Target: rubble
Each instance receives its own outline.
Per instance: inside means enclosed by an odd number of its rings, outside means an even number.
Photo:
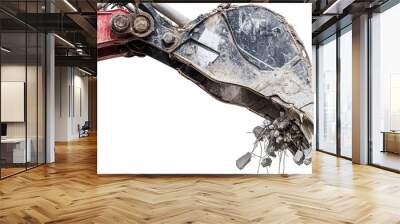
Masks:
[[[239,169],[243,169],[251,160],[252,157],[256,157],[260,158],[260,165],[265,168],[270,167],[273,162],[273,158],[279,157],[279,161],[282,161],[283,157],[288,153],[292,154],[294,163],[298,165],[310,165],[312,161],[312,152],[311,145],[306,137],[301,132],[297,125],[284,112],[280,112],[280,117],[272,121],[270,120],[265,120],[262,125],[254,127],[253,133],[256,139],[254,146],[265,145],[261,154],[256,154],[255,151],[256,147],[250,152],[248,152],[237,160],[236,164]],[[281,170],[285,170],[283,166]]]

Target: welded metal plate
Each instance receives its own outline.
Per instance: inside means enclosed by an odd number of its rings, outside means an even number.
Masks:
[[[178,58],[194,66],[209,78],[214,81],[240,86],[237,88],[246,88],[261,95],[267,100],[275,99],[287,107],[296,109],[305,119],[309,120],[312,127],[313,105],[313,94],[311,84],[311,64],[300,41],[291,26],[286,23],[283,17],[265,8],[251,5],[219,10],[202,17],[203,19],[200,23],[194,24],[182,35],[188,37],[190,44],[184,43],[173,53]],[[274,114],[268,113],[269,109],[254,105],[244,105],[254,111],[274,119],[278,117],[279,112]],[[236,92],[223,91],[219,94],[226,94],[231,97],[221,95],[216,97],[227,99],[237,99],[243,97],[236,87],[232,89]],[[210,58],[204,57],[206,54],[200,53],[200,49],[208,49]],[[217,53],[218,57],[214,58]]]

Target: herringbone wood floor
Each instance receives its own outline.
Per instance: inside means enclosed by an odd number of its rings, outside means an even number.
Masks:
[[[113,176],[97,176],[96,171],[96,137],[90,137],[79,141],[57,145],[57,163],[40,167],[7,179],[0,181],[0,223],[172,223],[375,223],[400,223],[400,175],[371,167],[354,165],[348,161],[320,153],[314,154],[313,175],[267,176]]]

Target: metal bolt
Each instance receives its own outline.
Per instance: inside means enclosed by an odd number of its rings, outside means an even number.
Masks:
[[[150,24],[147,18],[143,16],[139,16],[135,18],[133,27],[135,31],[139,32],[137,33],[142,33],[146,32],[150,28]]]
[[[176,40],[176,38],[174,34],[170,32],[168,32],[163,35],[162,40],[165,45],[170,46],[174,44]]]
[[[121,33],[126,31],[130,26],[130,20],[128,16],[123,14],[118,14],[114,16],[112,20],[112,29],[117,32]]]
[[[196,45],[189,45],[187,49],[186,50],[186,54],[189,56],[193,54],[197,51],[197,49]]]

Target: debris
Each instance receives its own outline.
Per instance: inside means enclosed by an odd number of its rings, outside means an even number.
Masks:
[[[264,120],[262,125],[256,126],[253,130],[253,134],[255,135],[256,139],[253,150],[238,159],[236,163],[239,169],[243,169],[250,161],[253,156],[260,158],[260,165],[265,168],[270,167],[273,161],[272,158],[278,157],[280,164],[283,160],[283,172],[284,170],[285,162],[284,162],[288,151],[292,154],[294,163],[298,165],[310,165],[312,161],[312,149],[310,144],[295,122],[286,114],[281,112],[279,117],[273,121],[269,120]],[[253,153],[258,145],[265,146],[261,148],[265,154],[262,153],[258,155]]]
[[[247,152],[247,153],[240,157],[236,162],[236,164],[237,168],[241,170],[251,161],[252,155],[250,152]]]
[[[272,159],[268,157],[263,159],[262,158],[261,165],[262,167],[266,167],[271,165],[272,163]]]

